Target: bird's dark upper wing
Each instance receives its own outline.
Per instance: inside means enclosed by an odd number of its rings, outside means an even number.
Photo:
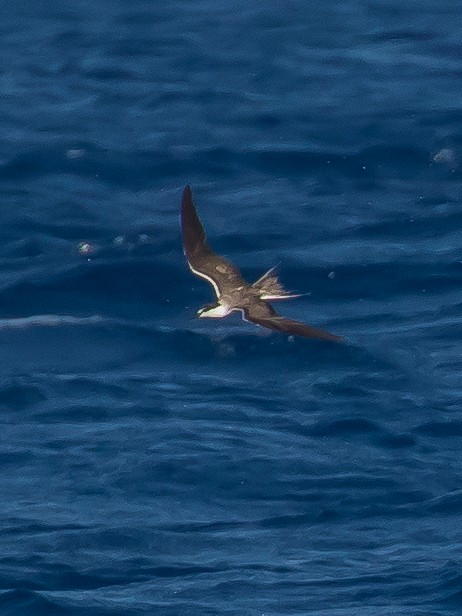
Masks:
[[[291,335],[297,335],[302,337],[336,341],[340,341],[341,337],[335,335],[320,329],[312,327],[308,325],[298,321],[279,316],[272,307],[264,301],[257,301],[244,308],[243,311],[245,320],[249,321],[264,327]]]
[[[191,188],[187,185],[183,192],[181,211],[181,221],[184,251],[190,268],[195,274],[209,281],[215,290],[218,299],[228,288],[232,289],[247,283],[242,279],[239,269],[227,260],[213,252],[207,242],[205,232],[193,202]]]

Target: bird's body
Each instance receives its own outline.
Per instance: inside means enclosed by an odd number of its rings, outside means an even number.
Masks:
[[[193,273],[209,282],[214,289],[217,302],[203,307],[197,312],[199,317],[221,318],[235,311],[240,311],[243,319],[264,327],[289,334],[328,340],[340,340],[339,337],[297,321],[279,316],[268,301],[293,298],[299,296],[286,291],[278,280],[273,268],[252,284],[244,280],[238,268],[226,259],[214,253],[208,245],[203,227],[198,216],[193,201],[190,187],[186,186],[183,193],[181,215],[184,251],[190,268]]]

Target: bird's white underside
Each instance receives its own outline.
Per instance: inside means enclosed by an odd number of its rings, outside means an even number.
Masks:
[[[246,319],[244,310],[242,308],[236,307],[231,308],[225,305],[220,304],[220,305],[207,311],[204,313],[198,315],[199,317],[210,318],[221,318],[226,316],[233,312],[240,312],[243,321],[250,322]],[[203,279],[207,280],[213,287],[218,300],[219,300],[220,296],[218,287],[213,279],[199,271],[194,269],[188,260],[189,269],[195,274]],[[283,299],[287,298],[287,294],[283,296],[262,296],[262,299]]]
[[[199,317],[214,318],[221,318],[226,316],[233,311],[226,305],[222,304],[218,304],[218,305],[214,307],[199,313],[198,314]]]

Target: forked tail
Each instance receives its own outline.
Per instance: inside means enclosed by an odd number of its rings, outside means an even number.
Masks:
[[[277,265],[267,272],[252,285],[253,288],[258,290],[260,294],[260,298],[264,300],[272,300],[296,298],[302,296],[299,294],[295,294],[285,290],[283,286],[280,282],[275,272]]]

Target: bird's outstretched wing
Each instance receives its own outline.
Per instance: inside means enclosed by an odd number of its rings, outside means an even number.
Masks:
[[[242,277],[238,268],[226,259],[214,253],[207,243],[205,232],[193,202],[191,188],[187,185],[183,192],[181,211],[181,221],[184,252],[191,270],[194,274],[207,280],[213,287],[218,299],[228,288],[232,289],[247,284]]]
[[[295,335],[310,338],[335,341],[341,341],[341,337],[298,321],[279,316],[271,306],[266,301],[257,301],[242,309],[244,319],[248,321],[269,329],[285,333],[289,335]]]

